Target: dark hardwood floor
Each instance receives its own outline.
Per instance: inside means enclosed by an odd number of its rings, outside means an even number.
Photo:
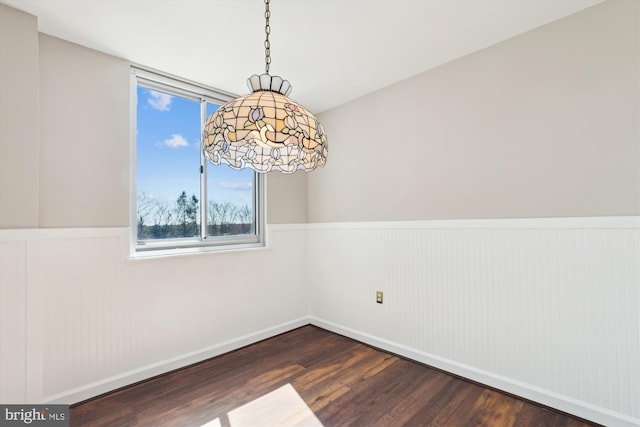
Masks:
[[[376,349],[358,342],[313,326],[306,326],[287,333],[183,369],[114,392],[72,407],[70,413],[71,426],[204,426],[282,426],[289,425],[312,426],[503,426],[589,426],[595,425],[502,393]]]

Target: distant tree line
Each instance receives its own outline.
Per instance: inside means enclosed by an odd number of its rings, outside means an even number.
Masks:
[[[194,194],[189,198],[184,190],[172,206],[154,199],[144,193],[137,196],[137,231],[139,240],[194,237],[200,235],[200,206],[198,198]],[[227,202],[222,203],[210,200],[207,205],[207,235],[212,236],[246,234],[252,231],[253,215],[248,205],[240,206]]]

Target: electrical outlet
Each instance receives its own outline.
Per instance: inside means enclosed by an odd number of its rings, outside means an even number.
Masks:
[[[381,291],[377,291],[376,294],[376,302],[379,304],[383,304],[383,292]]]

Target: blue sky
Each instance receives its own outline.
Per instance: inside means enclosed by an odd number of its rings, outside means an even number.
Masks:
[[[200,106],[198,102],[158,92],[138,86],[137,121],[137,195],[145,193],[147,197],[172,206],[177,198],[184,189],[190,197],[194,193],[199,199],[200,131]],[[208,199],[220,202],[228,201],[240,206],[247,205],[251,206],[252,196],[252,170],[235,171],[226,165],[217,166],[208,164]],[[213,112],[217,106],[208,105],[208,115]]]

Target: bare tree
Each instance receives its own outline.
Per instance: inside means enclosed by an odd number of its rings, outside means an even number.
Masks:
[[[166,238],[172,236],[173,213],[167,204],[157,202],[153,214],[153,219],[152,234],[154,238]]]
[[[244,224],[251,223],[252,221],[252,211],[249,207],[248,205],[244,205],[243,207],[238,210],[238,219],[240,223]]]
[[[214,203],[214,208],[216,212],[216,215],[219,220],[220,226],[220,231],[224,234],[229,232],[232,216],[233,205],[229,201],[224,203]]]
[[[189,237],[197,234],[197,228],[198,206],[199,201],[194,194],[189,199],[184,190],[176,200],[176,210],[175,208],[176,218],[181,228],[180,237]]]
[[[242,232],[245,233],[249,232],[251,230],[251,226],[253,222],[253,218],[252,211],[247,204],[242,207],[242,208],[238,209],[238,221],[241,225]]]
[[[138,239],[142,239],[148,237],[146,234],[147,229],[146,225],[148,224],[150,219],[153,214],[155,207],[156,202],[154,201],[153,197],[144,192],[137,195],[137,219]]]
[[[137,223],[139,239],[158,239],[176,237],[190,237],[198,234],[199,211],[199,199],[194,195],[188,198],[186,191],[182,191],[172,208],[168,204],[157,200],[145,193],[139,194],[137,198]],[[253,219],[253,210],[247,205],[241,206],[228,202],[218,202],[210,200],[207,205],[207,228],[209,236],[233,233],[246,233],[251,230]]]
[[[208,228],[210,234],[215,234],[215,229],[219,222],[219,218],[217,212],[217,206],[216,208],[217,203],[209,199],[207,207]]]

